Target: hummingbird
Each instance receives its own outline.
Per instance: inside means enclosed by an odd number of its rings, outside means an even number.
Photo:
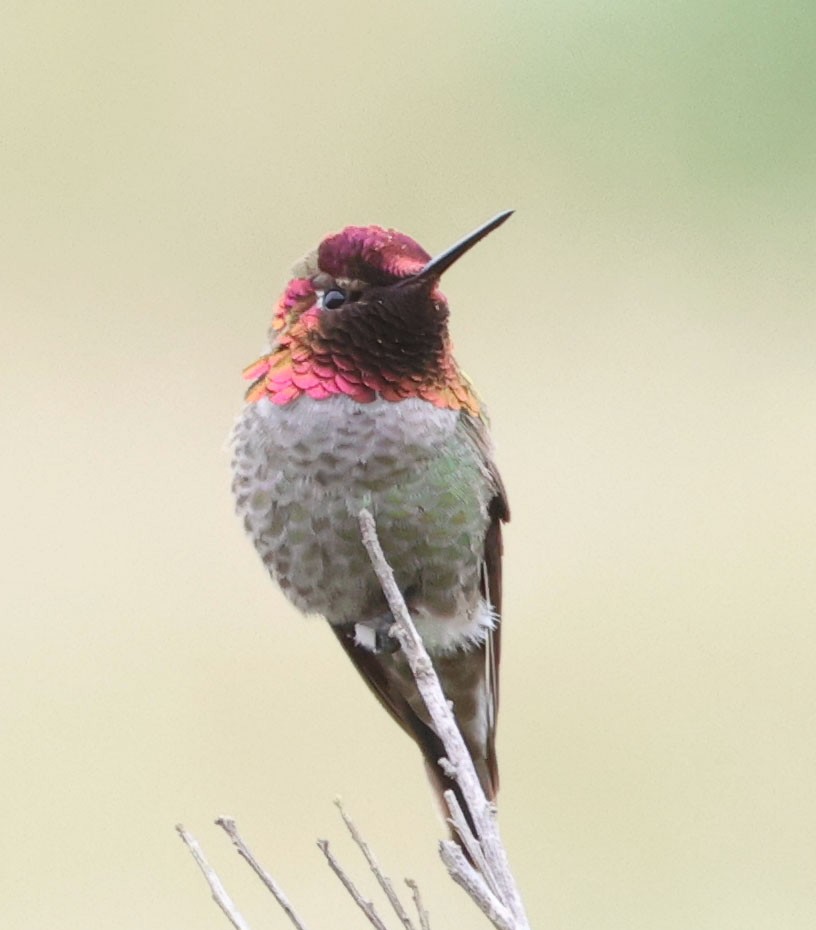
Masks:
[[[495,742],[499,692],[502,526],[509,518],[508,498],[496,466],[484,407],[452,354],[448,302],[439,289],[441,274],[512,214],[503,212],[434,258],[406,234],[376,226],[349,226],[327,237],[293,269],[293,275],[275,308],[269,332],[270,350],[243,372],[250,385],[232,436],[233,491],[239,516],[267,570],[289,600],[304,613],[322,615],[365,682],[392,717],[417,742],[440,803],[444,790],[460,791],[437,763],[445,754],[391,627],[394,621],[361,539],[358,515],[363,507],[373,513],[381,546],[447,696],[487,798],[494,801],[499,786]]]

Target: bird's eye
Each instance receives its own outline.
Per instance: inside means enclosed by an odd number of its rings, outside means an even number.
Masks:
[[[332,310],[340,307],[347,301],[347,296],[345,292],[337,288],[333,288],[325,292],[322,301],[322,308]]]

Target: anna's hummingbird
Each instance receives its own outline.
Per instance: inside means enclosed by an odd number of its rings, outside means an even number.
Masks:
[[[444,754],[396,639],[388,634],[393,620],[361,540],[358,515],[364,506],[374,514],[381,545],[454,711],[487,797],[495,798],[499,782],[494,740],[497,714],[501,599],[501,523],[510,517],[506,495],[494,462],[484,409],[453,356],[448,330],[448,303],[438,288],[441,274],[461,256],[511,215],[501,214],[434,259],[409,236],[375,226],[349,227],[327,238],[298,264],[275,310],[270,331],[270,351],[244,371],[251,385],[233,435],[233,487],[238,511],[266,567],[288,598],[304,612],[322,614],[359,672],[389,713],[419,745],[435,790],[456,789],[437,764]]]

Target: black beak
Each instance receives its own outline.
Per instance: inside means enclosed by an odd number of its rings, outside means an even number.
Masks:
[[[425,281],[431,279],[437,279],[463,255],[482,239],[505,222],[510,217],[514,211],[510,210],[501,213],[468,235],[460,241],[439,255],[431,259],[420,272],[404,280],[410,282]]]

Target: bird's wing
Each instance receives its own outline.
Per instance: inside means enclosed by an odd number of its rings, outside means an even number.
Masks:
[[[498,712],[501,602],[501,564],[502,554],[501,523],[509,520],[509,509],[503,484],[493,461],[489,436],[484,420],[463,414],[459,423],[477,451],[492,492],[488,505],[489,522],[485,538],[481,578],[481,593],[496,613],[497,623],[482,644],[467,651],[433,658],[445,695],[453,702],[458,721],[486,795],[491,799],[495,798],[498,787],[498,771],[495,748],[496,717]],[[430,779],[441,801],[443,791],[451,789],[458,795],[458,786],[444,775],[437,761],[446,753],[432,726],[402,652],[375,653],[356,643],[353,629],[348,626],[332,626],[334,633],[363,679],[395,721],[413,738],[422,751]],[[480,707],[487,706],[487,729],[481,723]]]
[[[460,421],[464,430],[476,447],[484,469],[494,493],[488,504],[489,523],[485,537],[481,578],[481,592],[483,597],[492,607],[495,612],[497,622],[484,643],[485,684],[488,712],[488,722],[486,746],[486,760],[494,797],[498,789],[499,779],[495,745],[495,739],[499,702],[502,602],[502,557],[503,549],[501,524],[510,520],[510,512],[506,491],[494,460],[492,446],[485,418],[462,414]]]

